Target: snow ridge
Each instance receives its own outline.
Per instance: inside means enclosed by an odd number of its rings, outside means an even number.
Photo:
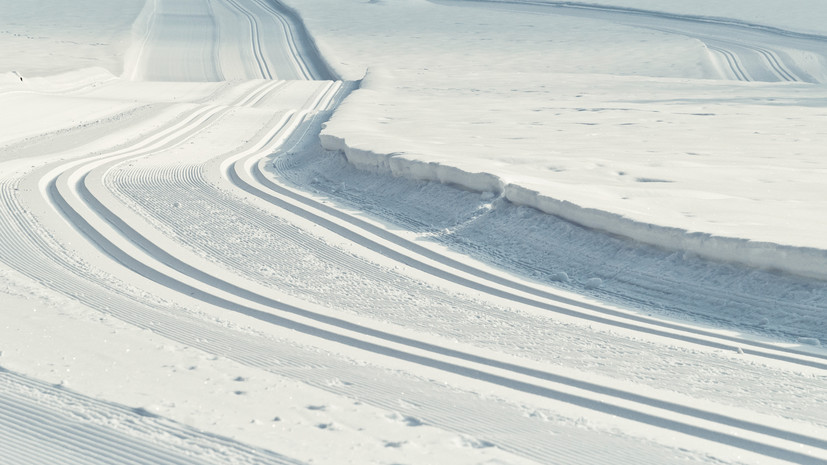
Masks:
[[[328,133],[322,133],[319,139],[326,150],[341,151],[352,165],[363,170],[415,180],[438,182],[475,192],[495,194],[516,205],[528,206],[548,214],[555,215],[573,223],[669,250],[694,253],[704,258],[734,263],[767,270],[775,270],[814,279],[827,280],[827,250],[805,247],[797,247],[768,242],[761,242],[735,237],[723,237],[679,228],[662,226],[636,221],[618,214],[598,209],[583,207],[569,201],[554,198],[514,183],[507,183],[496,174],[483,172],[473,173],[455,167],[433,162],[429,163],[407,158],[398,154],[382,154],[349,145],[344,138]]]

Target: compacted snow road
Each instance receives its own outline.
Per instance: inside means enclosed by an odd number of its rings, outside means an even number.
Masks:
[[[258,0],[150,0],[136,23],[137,38],[122,80],[102,71],[82,71],[30,83],[3,82],[0,97],[8,105],[31,105],[41,124],[19,122],[0,156],[0,260],[7,285],[2,295],[20,322],[7,321],[0,340],[0,463],[631,463],[823,463],[827,456],[827,356],[823,352],[645,316],[503,273],[431,243],[289,181],[307,157],[319,153],[318,134],[324,121],[357,84],[335,79],[296,15],[277,2]],[[778,63],[776,78],[805,79],[802,70]],[[753,67],[732,66],[735,77],[756,76]],[[721,53],[743,54],[720,42]],[[785,62],[769,53],[767,62]]]

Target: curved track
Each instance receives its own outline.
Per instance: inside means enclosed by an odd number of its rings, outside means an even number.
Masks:
[[[158,216],[164,211],[147,204],[141,206],[172,231],[172,241],[137,215],[123,210],[103,181],[126,159],[132,166],[148,155],[147,161],[180,147],[230,115],[229,106],[203,105],[179,117],[179,122],[128,148],[43,169],[34,178],[47,200],[99,249],[129,269],[176,292],[280,326],[370,352],[581,407],[786,460],[807,463],[811,456],[795,452],[794,443],[827,450],[827,444],[817,437],[684,405],[658,397],[645,396],[568,376],[552,368],[539,369],[509,360],[510,356],[483,357],[466,350],[450,349],[399,333],[347,321],[318,306],[295,306],[290,296],[276,297],[284,288],[265,288],[241,263],[255,267],[274,262],[295,263],[295,257],[271,256],[244,253],[247,244],[231,241],[236,252],[245,255],[245,262],[235,260],[213,242],[214,238],[230,239],[229,234],[218,234],[223,209],[263,229],[260,236],[277,235],[280,242],[301,240],[299,230],[284,224],[274,230],[268,221],[255,221],[262,212],[248,211],[234,197],[223,194],[198,171],[187,165],[146,172],[136,169],[119,171],[113,186],[123,193],[133,189],[132,201],[149,198],[134,192],[136,184],[184,203],[196,202],[184,193],[193,193],[212,204],[211,225]],[[423,263],[422,259],[411,255],[412,245],[396,237],[395,243],[408,246],[407,255],[396,252],[351,225],[357,221],[339,213],[339,225],[307,209],[314,201],[294,195],[292,206],[272,195],[286,189],[262,183],[258,159],[307,122],[302,115],[327,107],[337,88],[324,83],[309,93],[304,107],[281,118],[283,122],[260,134],[251,147],[222,156],[205,165],[214,178],[223,173],[238,186],[253,191],[273,205],[333,230],[367,249],[391,257],[440,279],[488,293],[494,298],[562,313],[619,328],[629,329],[701,345],[736,351],[737,347],[716,340],[713,334],[684,335],[674,327],[665,330],[587,315],[586,310],[618,313],[583,303],[574,310],[517,295],[517,290],[510,291],[494,288],[506,284],[526,292],[527,287],[500,278],[497,283],[479,282],[481,272],[471,279]],[[316,252],[328,267],[346,267],[365,277],[382,272],[321,242],[306,248]],[[767,347],[749,352],[754,355],[824,368],[817,358]],[[199,238],[179,229],[182,224],[211,229],[202,238],[203,256],[185,250],[198,244]],[[417,307],[429,300],[442,307],[460,297],[443,294],[442,303],[436,302],[433,290],[416,297]],[[253,97],[236,98],[235,103],[255,104],[263,100],[256,89]],[[336,272],[328,287],[347,282],[344,274]],[[709,424],[743,430],[736,436]],[[501,332],[505,339],[518,343],[521,335]],[[411,282],[406,292],[413,293],[417,282]],[[452,264],[446,257],[434,261]],[[532,293],[552,297],[539,289]],[[394,286],[406,286],[397,278]],[[460,322],[446,319],[448,326]],[[386,315],[368,315],[379,320]],[[122,172],[134,173],[136,180]],[[383,240],[395,239],[386,233]]]
[[[704,43],[712,53],[711,57],[717,64],[723,77],[743,81],[788,82],[823,82],[824,77],[819,65],[810,61],[795,58],[791,51],[808,53],[814,56],[825,57],[824,47],[827,42],[827,37],[813,34],[800,33],[731,19],[684,15],[638,9],[574,2],[519,0],[430,0],[438,4],[467,7],[490,8],[533,13],[564,15],[603,20],[635,27],[691,37]]]
[[[154,8],[143,32],[142,46],[137,63],[132,66],[134,77],[143,80],[192,82],[249,79],[331,79],[335,77],[319,54],[313,42],[296,14],[278,3],[258,0],[187,0],[183,2],[173,2],[166,0],[150,0]]]
[[[201,83],[191,88],[171,85],[153,99],[144,83],[116,83],[84,90],[77,98],[101,98],[120,91],[143,91],[146,112],[131,115],[115,137],[92,141],[4,171],[0,179],[0,260],[11,268],[94,309],[178,343],[383,409],[537,462],[681,463],[714,450],[722,456],[816,464],[827,458],[827,410],[811,408],[811,399],[827,399],[827,355],[650,317],[562,293],[551,288],[480,268],[282,182],[269,169],[288,170],[292,148],[314,145],[322,122],[355,85],[326,79],[331,75],[294,13],[264,0],[191,1],[183,6],[159,0],[139,68],[144,77]],[[0,371],[0,404],[15,406],[0,422],[0,431],[16,432],[15,444],[43,441],[50,447],[15,457],[21,461],[78,461],[74,456],[98,448],[97,463],[201,463],[213,460],[209,444],[222,443],[238,463],[295,463],[288,458],[149,417],[137,428],[118,430],[66,417],[62,405],[82,403],[102,418],[141,417],[140,413]],[[712,44],[738,79],[749,80],[755,70],[742,62],[746,53]],[[778,79],[799,80],[777,51],[753,47]],[[190,36],[192,10],[209,37],[192,37],[169,50],[167,37]],[[257,327],[255,333],[218,325],[206,315],[219,315]],[[203,82],[225,78],[242,61],[245,80],[216,85]],[[243,42],[239,56],[226,55],[228,36]],[[582,429],[575,420],[585,414],[599,419],[597,427]],[[49,392],[54,403],[17,391]],[[187,441],[165,443],[168,434]],[[549,414],[527,416],[526,409]],[[650,440],[665,435],[678,440]]]

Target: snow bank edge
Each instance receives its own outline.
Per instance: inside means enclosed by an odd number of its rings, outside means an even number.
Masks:
[[[320,136],[321,144],[326,150],[343,152],[349,164],[361,170],[383,175],[388,175],[415,180],[437,182],[475,192],[487,192],[499,195],[504,192],[505,186],[502,180],[497,176],[486,172],[473,173],[451,166],[433,162],[425,162],[405,157],[400,153],[384,154],[354,147],[348,144],[344,138],[323,132]]]
[[[827,250],[805,247],[798,247],[768,242],[760,242],[742,238],[726,237],[636,221],[608,211],[583,207],[566,200],[556,199],[519,185],[504,182],[500,177],[490,173],[471,173],[452,166],[415,160],[396,154],[382,154],[349,145],[344,138],[328,133],[322,133],[319,138],[324,149],[343,152],[349,164],[364,171],[416,180],[437,182],[476,192],[501,195],[512,204],[531,207],[544,213],[554,215],[576,224],[672,251],[692,253],[707,259],[732,263],[767,270],[775,270],[808,278],[827,280]]]

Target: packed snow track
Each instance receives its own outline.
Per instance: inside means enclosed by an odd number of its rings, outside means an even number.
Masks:
[[[311,425],[318,443],[349,444],[350,438],[372,433],[378,453],[455,463],[663,464],[694,462],[819,464],[827,459],[827,355],[823,351],[660,318],[581,296],[490,267],[358,210],[358,198],[338,199],[317,193],[295,174],[309,157],[324,156],[317,140],[322,125],[358,83],[338,80],[324,61],[297,14],[275,0],[149,0],[135,25],[136,40],[122,78],[89,69],[33,82],[21,91],[19,82],[0,82],[0,102],[29,101],[43,126],[0,138],[0,276],[45,291],[28,293],[6,289],[0,296],[10,302],[59,295],[73,305],[40,307],[45,315],[75,315],[68,319],[91,330],[64,349],[69,355],[102,324],[114,341],[141,335],[130,344],[176,367],[158,388],[177,391],[172,373],[212,369],[213,376],[192,389],[194,399],[228,366],[248,374],[225,382],[232,386],[262,378],[262,397],[292,399],[285,392],[307,392],[336,404],[291,407],[305,415],[340,415],[335,422],[318,421]],[[315,460],[299,433],[276,429],[281,417],[249,421],[252,429],[267,421],[270,429],[252,443],[220,429],[230,407],[204,422],[173,392],[160,399],[138,391],[135,398],[151,406],[125,405],[117,393],[130,390],[126,383],[76,390],[95,376],[82,370],[54,372],[66,382],[34,378],[12,362],[24,349],[0,346],[0,440],[0,463],[306,463]],[[735,79],[813,80],[806,70],[764,43],[723,37],[711,23],[705,41]],[[347,409],[373,413],[400,429],[418,428],[399,441],[355,427]],[[219,390],[229,405],[254,395],[241,388]],[[628,22],[646,19],[636,13],[606,11]],[[407,441],[437,437],[418,451]],[[185,363],[182,353],[192,351],[200,364]],[[671,18],[673,31],[685,18]]]

